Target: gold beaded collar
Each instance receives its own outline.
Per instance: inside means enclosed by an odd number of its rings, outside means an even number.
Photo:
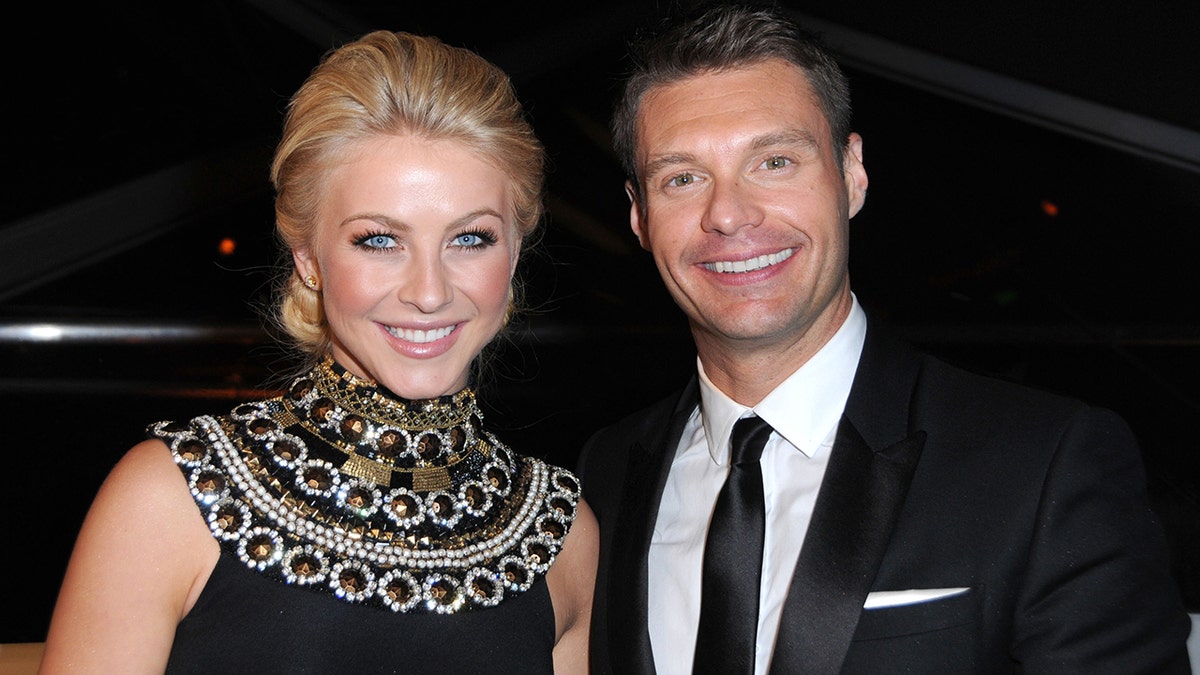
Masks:
[[[580,489],[571,472],[515,453],[484,429],[473,391],[422,401],[406,401],[328,361],[296,379],[284,393],[273,398],[239,404],[226,416],[200,416],[186,423],[161,421],[148,431],[168,444],[221,549],[267,577],[292,585],[324,590],[347,602],[368,604],[399,612],[444,614],[490,607],[528,590],[552,565],[575,518]]]
[[[313,372],[313,383],[320,392],[349,413],[383,424],[411,431],[432,430],[446,430],[464,424],[473,413],[478,413],[474,391],[468,387],[455,394],[425,400],[409,400],[400,398],[375,382],[359,377],[335,362],[331,356],[326,356]]]
[[[447,471],[475,450],[489,456],[493,447],[482,431],[482,415],[472,389],[466,388],[456,394],[421,400],[401,399],[376,383],[354,375],[327,355],[308,377],[298,378],[283,397],[285,412],[277,421],[286,427],[298,423],[313,435],[349,456],[340,471],[379,485],[389,485],[391,473],[410,473],[413,488],[422,490],[445,489],[451,484]]]

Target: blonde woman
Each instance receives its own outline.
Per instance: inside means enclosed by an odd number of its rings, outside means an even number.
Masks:
[[[484,672],[584,672],[597,547],[595,520],[572,473],[513,451],[487,430],[476,402],[472,373],[481,352],[505,326],[512,308],[514,271],[522,248],[541,216],[543,154],[503,73],[474,53],[405,33],[375,32],[328,54],[292,99],[272,168],[278,235],[293,255],[278,307],[279,321],[310,361],[280,397],[240,404],[224,414],[153,424],[147,440],[130,450],[105,482],[84,524],[66,575],[47,639],[42,672]]]

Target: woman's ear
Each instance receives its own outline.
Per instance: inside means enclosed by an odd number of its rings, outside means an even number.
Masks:
[[[298,276],[303,279],[308,276],[318,277],[318,272],[317,266],[311,255],[310,251],[306,248],[292,248],[292,254],[293,260]]]
[[[523,245],[523,239],[525,238],[518,235],[515,239],[511,256],[509,278],[511,282],[515,275]]]

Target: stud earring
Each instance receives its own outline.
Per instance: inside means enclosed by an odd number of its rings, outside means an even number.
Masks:
[[[316,277],[312,275],[307,275],[304,279],[304,284],[310,289],[316,291],[319,285]]]

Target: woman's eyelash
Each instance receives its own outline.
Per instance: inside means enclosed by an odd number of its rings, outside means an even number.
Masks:
[[[357,236],[352,240],[355,246],[371,252],[382,252],[399,246],[393,233],[382,231],[372,231]],[[486,229],[464,231],[457,234],[451,239],[452,245],[467,249],[481,248],[493,245],[498,242],[498,237],[493,231]]]
[[[483,229],[461,232],[454,237],[454,241],[461,246],[468,248],[475,248],[497,244],[498,238],[493,231]]]
[[[353,241],[354,245],[363,248],[374,251],[383,250],[393,247],[395,244],[395,239],[393,235],[389,233],[380,231],[371,231],[356,237]]]

